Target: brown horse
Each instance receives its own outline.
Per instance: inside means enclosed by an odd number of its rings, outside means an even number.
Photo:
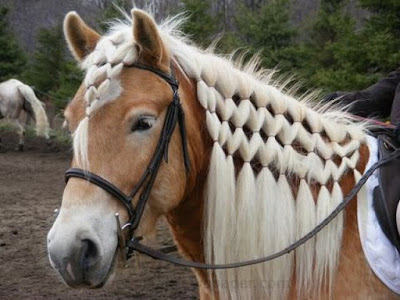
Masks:
[[[311,230],[339,204],[365,170],[370,154],[364,125],[353,121],[343,112],[332,109],[318,109],[306,99],[298,101],[272,82],[270,76],[262,71],[255,71],[255,61],[243,66],[191,45],[176,29],[180,21],[177,17],[157,26],[151,17],[143,11],[132,10],[132,24],[116,24],[108,34],[102,37],[86,25],[76,13],[67,14],[64,28],[69,47],[86,72],[85,80],[64,113],[74,140],[74,157],[71,166],[85,169],[106,179],[128,194],[140,179],[154,153],[172,96],[171,88],[167,82],[152,72],[130,66],[134,63],[146,65],[167,74],[173,71],[180,83],[179,94],[186,117],[188,151],[191,164],[190,172],[186,175],[180,133],[176,129],[169,144],[169,160],[161,165],[136,235],[145,236],[152,232],[158,219],[165,215],[182,256],[193,261],[213,263],[230,263],[261,257],[282,249]],[[259,299],[264,298],[373,298],[394,296],[371,271],[364,257],[357,228],[357,203],[353,201],[351,205],[317,236],[295,251],[269,263],[229,270],[210,272],[195,269],[201,298]],[[114,215],[117,211],[125,223],[129,217],[122,203],[100,188],[78,178],[71,178],[65,188],[60,212],[48,236],[49,261],[70,287],[101,287],[115,270],[118,244]]]

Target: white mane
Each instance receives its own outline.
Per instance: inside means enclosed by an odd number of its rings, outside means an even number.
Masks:
[[[310,101],[298,101],[272,84],[270,74],[255,71],[254,61],[240,69],[234,62],[190,45],[176,30],[181,18],[174,18],[160,26],[160,34],[173,59],[186,75],[197,82],[198,99],[205,110],[208,132],[214,141],[208,178],[204,238],[206,259],[208,263],[231,263],[265,256],[284,248],[307,233],[326,217],[342,200],[343,196],[338,183],[346,172],[353,170],[355,177],[360,176],[355,168],[360,156],[359,148],[365,141],[363,124],[354,124],[344,112],[336,111],[321,114]],[[119,23],[114,26],[110,33],[100,40],[94,52],[81,64],[86,71],[84,83],[87,88],[85,99],[88,105],[87,112],[88,116],[105,102],[117,99],[121,89],[117,78],[123,67],[137,60],[131,25]],[[289,254],[272,262],[249,267],[215,272],[219,292],[222,298],[284,298],[289,290],[294,266],[294,254]],[[296,278],[299,295],[310,292],[313,284],[320,286],[325,282],[331,286],[338,263],[343,227],[343,215],[341,214],[315,238],[296,250]],[[83,166],[87,162],[87,129],[89,116],[80,123],[74,135],[74,151]],[[312,182],[320,185],[316,202],[310,188]],[[240,157],[244,164],[240,170],[235,170],[233,157]],[[297,194],[293,194],[291,184],[298,182]]]

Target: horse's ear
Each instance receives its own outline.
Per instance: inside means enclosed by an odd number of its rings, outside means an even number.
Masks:
[[[80,17],[76,12],[69,12],[66,16],[64,20],[64,33],[69,47],[72,53],[77,60],[80,61],[90,53],[94,50],[99,39],[100,39],[100,35],[95,31],[88,26]]]
[[[165,72],[169,71],[170,65],[170,56],[168,51],[163,43],[158,30],[157,26],[152,17],[143,11],[136,9],[132,10],[133,27],[133,31],[134,39],[138,45],[139,51],[139,60],[143,63],[148,64]]]

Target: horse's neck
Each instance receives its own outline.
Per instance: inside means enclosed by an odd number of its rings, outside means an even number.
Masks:
[[[209,149],[211,149],[211,141],[206,130],[200,130],[205,122],[205,112],[197,100],[196,91],[196,84],[183,77],[179,70],[176,70],[176,76],[180,83],[179,93],[186,117],[187,136],[191,167],[190,171],[187,175],[187,183],[185,195],[180,204],[166,216],[176,243],[181,253],[188,259],[201,262],[204,262],[204,256],[202,240],[202,227],[204,196],[205,185],[209,161]],[[200,271],[196,274],[201,282],[205,283],[206,277],[206,272]]]
[[[180,252],[187,259],[199,262],[204,262],[204,257],[201,226],[203,217],[203,193],[205,180],[202,182],[198,182],[198,186],[194,189],[192,194],[187,197],[172,211],[166,216],[176,243]],[[206,277],[206,272],[200,272],[196,275],[201,277],[201,281],[205,283]]]
[[[174,210],[170,211],[166,218],[168,222],[175,241],[181,254],[187,259],[199,262],[205,262],[204,256],[202,232],[203,209],[204,201],[204,195],[206,180],[206,171],[202,170],[194,182],[193,188],[189,193]],[[203,286],[207,286],[207,273],[203,270],[196,269],[195,272],[199,283]],[[192,159],[192,166],[193,166],[193,158]],[[193,167],[190,171],[193,172]]]
[[[204,196],[208,166],[210,159],[210,150],[212,147],[212,141],[205,127],[205,112],[197,100],[196,89],[196,84],[188,81],[177,72],[179,81],[181,82],[180,94],[187,118],[186,120],[188,135],[188,143],[192,169],[188,176],[188,180],[185,197],[178,206],[167,215],[167,219],[169,223],[176,242],[181,253],[188,259],[203,262],[204,260],[204,251],[202,226],[204,202]],[[362,259],[362,252],[359,242],[355,241],[354,237],[349,237],[357,227],[355,215],[356,215],[356,205],[352,205],[346,211],[349,216],[345,223],[346,228],[351,232],[345,230],[343,238],[344,242],[342,249],[345,256],[349,257],[352,255]],[[353,172],[347,172],[344,177],[340,179],[340,186],[344,195],[346,195],[354,185],[355,181]],[[362,145],[360,149],[360,158],[355,169],[362,174],[368,159],[368,150],[366,145]],[[201,283],[200,287],[200,292],[208,290],[201,288],[203,285],[208,286],[207,273],[203,271],[196,270],[196,275]],[[310,187],[315,202],[318,197],[319,183],[314,183],[316,184]],[[339,268],[339,273],[346,274],[352,270],[349,270],[341,262]],[[295,284],[293,284],[289,295],[293,296],[296,295]],[[292,183],[292,189],[296,189],[297,185]],[[346,283],[342,282],[337,286],[341,286]],[[293,195],[298,193],[293,190]],[[364,270],[368,270],[367,265]]]

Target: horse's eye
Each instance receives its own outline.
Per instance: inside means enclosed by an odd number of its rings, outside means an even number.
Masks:
[[[136,121],[132,127],[131,131],[133,132],[136,131],[143,131],[147,130],[151,128],[155,122],[155,119],[152,117],[148,117],[141,117]]]

